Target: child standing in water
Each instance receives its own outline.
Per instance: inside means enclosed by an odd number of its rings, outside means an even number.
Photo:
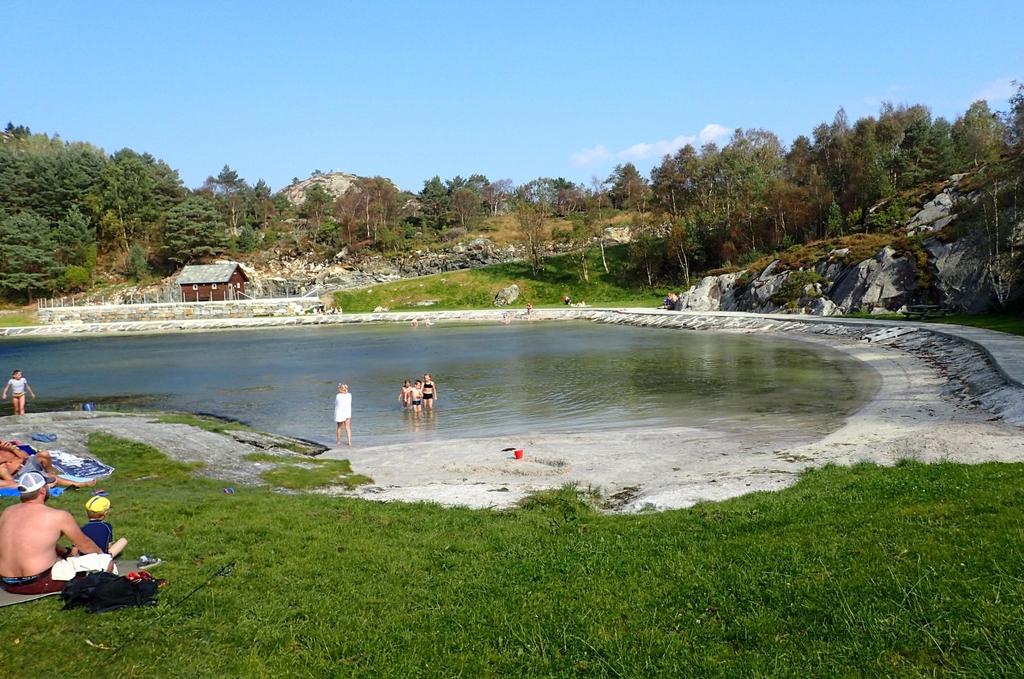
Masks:
[[[411,399],[412,387],[410,381],[407,379],[404,381],[398,397],[402,405],[403,409],[407,409],[410,405]]]
[[[26,390],[35,400],[36,396],[31,387],[23,376],[21,370],[14,370],[11,378],[5,386],[0,394],[0,400],[7,398],[9,388],[12,394],[12,403],[14,410],[14,415],[21,415],[25,414],[25,402]]]
[[[415,414],[420,414],[423,402],[423,394],[422,383],[420,380],[416,380],[411,389],[410,396],[410,403]]]
[[[436,401],[438,396],[438,391],[436,385],[431,375],[428,373],[424,375],[422,386],[422,392],[424,404],[428,411],[433,409],[433,405]]]

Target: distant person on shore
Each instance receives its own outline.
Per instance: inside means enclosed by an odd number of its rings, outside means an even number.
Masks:
[[[101,553],[99,548],[78,526],[73,516],[68,512],[47,507],[46,502],[49,496],[48,479],[37,471],[22,475],[18,487],[21,503],[8,507],[0,516],[0,585],[8,592],[19,594],[38,594],[59,591],[80,572],[112,570],[112,557]],[[61,547],[58,543],[62,536],[69,539],[75,549]],[[74,550],[83,556],[71,557]]]
[[[411,400],[412,386],[410,380],[406,379],[404,381],[399,394],[399,400],[402,405],[403,409],[407,409],[410,405]]]
[[[34,399],[37,397],[20,370],[14,370],[11,377],[0,394],[0,400],[6,399],[8,391],[10,388],[14,415],[21,415],[25,414],[25,404],[26,392]]]
[[[434,404],[437,400],[438,396],[438,391],[436,385],[431,375],[428,373],[424,375],[422,385],[422,396],[425,406],[428,411],[432,410]]]
[[[81,527],[84,534],[92,540],[103,553],[109,554],[116,559],[126,546],[128,541],[123,536],[114,542],[113,537],[113,527],[107,520],[111,504],[108,498],[100,495],[95,495],[88,500],[85,505],[89,521]]]
[[[568,295],[564,295],[562,299],[563,303],[567,306],[568,306],[572,304],[572,300],[570,296]]]
[[[532,318],[533,305],[532,302],[527,302],[526,307],[527,315],[528,319]]]
[[[423,382],[417,379],[413,384],[410,396],[410,403],[415,414],[419,414],[421,412],[423,401]]]
[[[352,447],[350,426],[352,403],[352,395],[349,391],[347,384],[341,383],[338,386],[338,392],[335,398],[335,414],[337,446],[342,446],[342,432],[344,428],[346,434],[348,447]]]
[[[663,307],[667,310],[676,310],[676,307],[679,301],[679,297],[675,292],[670,292],[666,297],[663,302]]]

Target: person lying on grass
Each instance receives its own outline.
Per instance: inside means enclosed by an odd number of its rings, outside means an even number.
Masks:
[[[46,507],[51,479],[33,470],[22,475],[19,482],[20,503],[9,507],[0,516],[0,585],[8,592],[19,594],[39,594],[60,591],[67,581],[87,572],[113,570],[113,561],[110,555],[102,553],[98,546],[82,532],[70,512]],[[58,542],[65,536],[81,556],[71,556],[73,549],[61,547]]]
[[[54,475],[52,457],[49,451],[41,450],[34,455],[30,455],[11,442],[0,441],[0,488],[17,488],[19,477],[28,472],[34,471],[55,479],[52,485],[77,488],[95,486],[97,480],[93,479],[83,482],[75,481]]]

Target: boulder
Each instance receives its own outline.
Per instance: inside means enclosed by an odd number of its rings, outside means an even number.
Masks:
[[[831,300],[825,297],[820,297],[810,301],[806,308],[809,314],[820,316],[831,316],[842,315],[842,310]]]
[[[494,306],[506,306],[513,303],[519,298],[520,290],[517,284],[513,284],[500,290],[494,297]]]
[[[886,246],[872,259],[863,261],[856,265],[846,269],[838,276],[828,292],[828,297],[840,307],[844,313],[854,310],[872,310],[881,306],[894,311],[912,299],[917,286],[916,265],[912,260],[899,256],[893,248]]]
[[[953,197],[947,191],[943,191],[923,206],[921,210],[911,218],[906,227],[909,233],[936,231],[940,230],[952,220]]]
[[[982,312],[990,308],[994,300],[993,292],[987,275],[986,260],[981,244],[965,238],[949,243],[944,243],[934,237],[923,243],[929,257],[929,265],[932,275],[932,282],[939,303],[970,313]]]
[[[621,244],[629,244],[632,240],[632,229],[628,226],[611,226],[605,228],[603,232],[603,237],[606,243]]]

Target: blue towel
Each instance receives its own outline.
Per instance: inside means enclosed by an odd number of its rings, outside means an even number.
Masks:
[[[17,488],[0,488],[0,497],[8,497],[6,496],[18,497],[20,494]],[[55,487],[50,489],[49,494],[52,497],[56,497],[62,494],[66,490],[62,487]]]
[[[53,442],[57,440],[57,435],[52,433],[40,433],[38,434],[33,434],[31,437],[32,440],[42,442]]]

